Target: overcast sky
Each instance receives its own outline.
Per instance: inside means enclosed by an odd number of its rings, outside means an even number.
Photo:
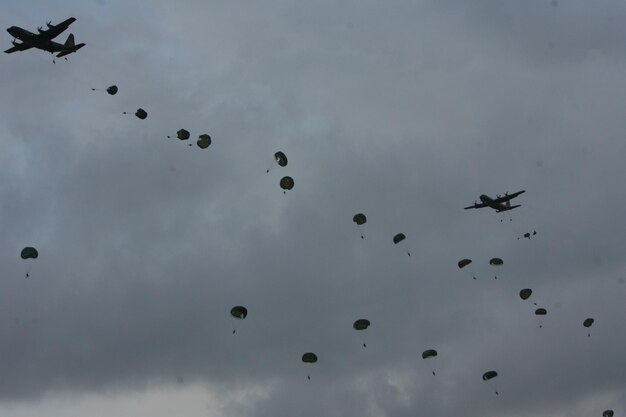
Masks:
[[[74,16],[77,20],[57,40],[63,43],[69,33],[87,45],[64,61],[38,49],[2,55],[0,69],[0,416],[96,417],[445,416],[600,416],[606,408],[626,416],[626,219],[626,139],[626,3],[620,0],[260,1],[4,1],[1,24],[30,30]],[[512,202],[523,206],[504,215],[490,209],[462,210],[485,194],[494,195],[527,190]],[[248,307],[248,318],[237,322],[228,312],[236,304]],[[36,246],[40,258],[23,262],[19,255],[24,246]],[[369,318],[371,327],[360,335],[351,326],[358,318]],[[194,140],[205,132],[213,137],[210,148],[198,149]],[[285,174],[294,177],[295,187],[284,194],[278,183]],[[167,138],[183,127],[192,133],[188,142]],[[303,364],[300,357],[309,350],[319,357],[317,364]],[[272,158],[279,149],[290,159],[283,169]],[[351,220],[360,211],[369,221],[359,228]],[[128,114],[140,107],[149,112],[145,121]],[[113,84],[120,88],[115,97],[98,90]],[[480,377],[491,369],[500,375],[487,383]],[[437,349],[438,357],[422,360],[425,349]],[[523,287],[534,291],[525,302],[518,295]],[[402,231],[407,238],[395,246],[391,238]],[[460,271],[457,261],[472,258],[473,263]],[[501,257],[505,264],[495,269],[487,262]],[[590,330],[581,325],[588,316],[596,319]],[[547,308],[547,317],[534,316],[536,307]],[[4,49],[11,47],[11,35],[4,33]]]

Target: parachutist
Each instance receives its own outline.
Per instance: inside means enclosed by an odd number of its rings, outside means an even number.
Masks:
[[[432,371],[433,376],[435,376],[435,371]]]
[[[363,347],[366,348],[367,347],[365,343],[363,343]]]

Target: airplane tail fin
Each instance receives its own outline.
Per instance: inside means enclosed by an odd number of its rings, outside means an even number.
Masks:
[[[64,45],[64,46],[69,47],[70,47],[74,46],[75,42],[74,41],[74,35],[72,34],[70,34],[67,39]]]

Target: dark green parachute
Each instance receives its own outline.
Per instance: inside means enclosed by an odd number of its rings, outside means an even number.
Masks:
[[[311,352],[307,352],[302,355],[302,362],[305,363],[312,363],[310,364],[316,363],[318,359],[316,354]],[[306,377],[310,380],[311,379],[310,375],[309,375]]]
[[[285,154],[281,151],[277,151],[274,155],[274,157],[279,166],[283,167],[287,166],[288,162],[288,160]]]
[[[118,88],[116,85],[112,85],[105,90],[108,94],[113,95],[114,95],[118,92]],[[102,90],[94,88],[92,88],[92,91],[102,91]]]
[[[188,140],[190,136],[190,132],[185,129],[179,129],[181,130],[177,131],[177,138],[180,140]],[[166,136],[169,138],[172,136]]]
[[[547,310],[544,308],[539,308],[535,310],[535,315],[547,315]]]
[[[353,324],[353,328],[356,330],[363,330],[367,329],[370,325],[370,321],[366,319],[357,319]]]
[[[427,349],[429,350],[425,350],[422,354],[422,358],[425,359],[436,357],[438,354],[436,350],[432,349]],[[433,376],[437,374],[436,373],[434,369],[431,371],[433,375]]]
[[[613,410],[605,410],[602,415],[602,417],[613,417],[614,413]]]
[[[429,350],[425,350],[422,354],[422,358],[425,359],[435,357],[438,355],[437,351],[433,349],[427,349]]]
[[[146,119],[148,115],[146,111],[144,109],[140,108],[136,110],[135,115],[137,117],[142,120]],[[128,114],[128,112],[123,112],[123,114]]]
[[[498,374],[497,372],[492,370],[493,371],[488,371],[484,373],[482,377],[483,381],[488,381],[498,376]],[[496,388],[495,393],[496,395],[500,395],[499,394]]]
[[[24,247],[22,250],[20,255],[22,259],[37,259],[38,255],[38,251],[33,247]]]
[[[231,316],[236,319],[238,320],[242,320],[246,318],[248,311],[246,307],[240,306],[234,306],[230,311]],[[234,324],[232,333],[235,334],[236,332],[237,325],[235,325]]]
[[[204,134],[200,135],[197,141],[197,146],[201,148],[201,149],[205,149],[211,145],[211,137],[207,134]]]
[[[591,327],[594,322],[594,319],[592,318],[588,318],[583,322],[583,326],[587,328]],[[588,337],[590,337],[590,331],[588,334]]]
[[[492,370],[493,371],[488,371],[483,374],[482,379],[485,381],[487,381],[496,377],[498,374],[497,372]]]
[[[399,233],[394,236],[393,241],[394,244],[399,244],[397,243],[401,242],[406,239],[406,237],[403,233]],[[407,252],[407,256],[411,256],[410,252]]]
[[[367,220],[366,216],[362,213],[358,213],[353,216],[353,222],[360,226],[366,223],[368,221]],[[364,235],[365,234],[361,233],[361,239],[364,239]]]
[[[402,233],[397,233],[393,238],[393,243],[396,244],[397,244],[402,241],[406,239],[406,236]]]
[[[357,225],[361,225],[365,224],[367,220],[366,216],[362,213],[358,213],[353,216],[353,222],[357,224]]]
[[[245,319],[248,313],[248,311],[246,307],[240,306],[236,306],[231,309],[230,313],[232,317],[243,320],[244,319]]]
[[[522,300],[527,300],[532,294],[532,290],[529,288],[525,288],[527,289],[522,289],[519,294],[519,295]]]
[[[291,190],[294,186],[294,179],[289,176],[284,176],[280,181],[280,186],[286,193],[286,190]]]
[[[316,354],[311,352],[307,352],[302,355],[302,362],[307,363],[316,363],[318,359]]]
[[[461,269],[468,265],[472,263],[472,260],[466,258],[461,260],[458,263],[458,267]]]
[[[489,263],[493,268],[494,266],[494,272],[496,268],[498,268],[503,265],[503,260],[500,258],[494,258],[490,259]],[[497,279],[497,275],[496,276],[495,274],[494,279]]]

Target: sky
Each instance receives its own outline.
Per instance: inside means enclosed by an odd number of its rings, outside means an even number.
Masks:
[[[279,415],[320,416],[601,416],[605,409],[626,416],[626,298],[625,142],[626,4],[617,0],[485,0],[207,1],[4,1],[1,20],[5,28],[16,25],[29,30],[73,16],[77,19],[57,40],[63,43],[69,33],[87,45],[64,61],[38,49],[2,55],[0,113],[0,416],[262,417]],[[464,209],[485,194],[492,196],[526,190],[512,202],[522,206],[508,213]],[[28,245],[38,248],[37,260],[21,260],[19,251]],[[240,304],[249,310],[244,321],[231,318],[229,309]],[[194,145],[199,134],[210,134],[213,143],[205,150]],[[371,321],[369,329],[357,333],[351,324],[362,317]],[[278,182],[284,176],[293,176],[295,187],[284,193]],[[289,165],[280,168],[272,156],[279,150],[287,154]],[[304,352],[316,352],[319,362],[307,365],[300,360]],[[192,133],[189,142],[170,137],[183,127]],[[351,218],[362,211],[368,222],[358,227]],[[144,121],[131,115],[140,106],[149,113]],[[534,291],[525,302],[517,294],[525,287]],[[437,358],[421,359],[426,349],[437,349]],[[483,382],[483,373],[496,370],[498,377]],[[463,257],[474,260],[466,269],[456,265]],[[116,96],[97,90],[116,84]],[[495,256],[505,261],[499,268],[488,265]],[[589,330],[581,325],[588,316],[596,320]],[[391,240],[398,232],[407,235],[398,245]],[[533,315],[538,306],[548,309],[545,317]]]

